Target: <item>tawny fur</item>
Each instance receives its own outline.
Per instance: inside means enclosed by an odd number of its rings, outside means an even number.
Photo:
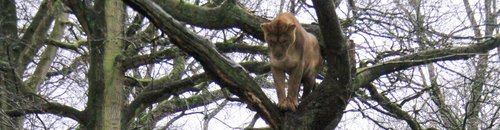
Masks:
[[[322,64],[322,58],[320,54],[320,48],[315,36],[305,31],[296,18],[291,13],[280,13],[275,19],[268,23],[261,24],[261,27],[264,33],[265,39],[269,46],[268,54],[269,54],[271,62],[271,67],[278,97],[278,107],[284,110],[296,111],[298,104],[298,96],[300,84],[303,83],[304,89],[302,97],[307,96],[315,87],[315,79]],[[289,75],[287,96],[285,94],[285,73]]]

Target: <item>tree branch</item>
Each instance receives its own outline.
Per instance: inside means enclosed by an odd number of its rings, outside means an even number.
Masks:
[[[379,93],[374,85],[370,84],[369,84],[364,87],[369,91],[372,98],[373,99],[379,103],[383,108],[392,113],[398,118],[406,121],[412,130],[421,130],[421,127],[419,123],[411,117],[408,113],[401,109],[401,107],[396,104],[391,102],[388,98],[384,96]]]
[[[215,43],[215,45],[218,51],[225,53],[230,53],[234,52],[245,53],[256,54],[267,55],[267,50],[268,50],[266,46],[258,45],[241,44],[230,42],[224,42],[220,43]]]
[[[49,113],[54,115],[58,115],[58,116],[70,118],[80,123],[81,124],[85,124],[84,121],[85,116],[84,113],[72,107],[57,103],[50,102],[46,102],[46,103],[38,105],[35,105],[30,108],[22,108],[14,110],[6,111],[6,115],[13,117],[21,116],[27,114],[42,114]]]
[[[223,29],[236,27],[241,29],[256,38],[263,40],[263,34],[260,28],[260,24],[267,21],[267,20],[263,18],[257,17],[235,3],[230,0],[225,2],[220,6],[212,8],[202,7],[198,6],[185,2],[181,0],[164,0],[160,2],[159,0],[155,0],[161,7],[164,11],[172,15],[174,18],[192,25],[199,26],[210,29]]]
[[[61,48],[76,51],[74,52],[79,52],[78,49],[80,46],[87,43],[87,41],[79,41],[73,44],[69,43],[62,42],[52,39],[51,40],[50,38],[45,40],[45,43],[49,45],[53,45],[58,47]]]
[[[335,11],[335,5],[333,0],[313,0],[313,2],[318,18],[325,46],[323,50],[327,50],[326,53],[326,57],[328,68],[328,74],[331,74],[332,78],[336,79],[344,85],[351,81],[351,76],[349,64],[350,63],[349,58],[348,52],[349,48],[345,37],[340,24],[340,20]]]
[[[18,65],[16,69],[17,73],[22,74],[27,69],[26,67],[33,59],[38,51],[42,48],[43,44],[37,41],[43,41],[46,37],[46,36],[50,29],[52,23],[55,19],[56,14],[61,13],[55,9],[54,2],[49,2],[46,0],[44,0],[41,6],[35,16],[32,23],[29,25],[28,29],[21,39],[23,43],[20,44],[22,51],[18,56],[19,56],[17,63]]]
[[[47,26],[45,25],[40,25],[43,24],[44,17],[48,17],[48,15],[50,15],[49,7],[48,7],[50,3],[45,0],[46,1],[42,1],[37,12],[33,18],[32,17],[31,22],[25,31],[24,35],[21,37],[21,41],[24,42],[31,42],[31,41],[34,36],[34,35],[38,35],[37,32],[37,28],[40,26]],[[21,46],[21,50],[28,46],[30,44],[24,43],[19,45]],[[46,21],[45,23],[47,23]]]
[[[410,67],[421,65],[433,62],[454,60],[467,59],[474,56],[478,55],[480,53],[484,53],[497,47],[500,46],[500,36],[498,36],[482,42],[465,47],[457,47],[424,51],[404,56],[391,60],[371,66],[359,69],[356,76],[354,84],[354,89],[358,89],[360,87],[369,83],[375,79],[385,74],[391,73],[397,71],[406,69]]]

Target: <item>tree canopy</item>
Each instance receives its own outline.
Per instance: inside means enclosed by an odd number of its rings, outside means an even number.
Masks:
[[[383,129],[461,129],[466,130],[499,129],[500,94],[498,90],[500,40],[498,19],[500,15],[499,1],[490,0],[478,1],[428,0],[394,1],[368,0],[288,0],[274,1],[252,0],[33,0],[27,1],[3,0],[0,4],[0,67],[0,129],[83,129],[98,130],[121,129]],[[296,15],[304,28],[318,37],[325,63],[317,79],[318,87],[300,102],[296,112],[279,110],[276,104],[276,97],[270,70],[267,50],[260,24],[267,22],[280,12],[290,12]],[[250,118],[242,119],[220,118],[224,116],[244,115]],[[194,123],[181,122],[189,119],[199,119]]]

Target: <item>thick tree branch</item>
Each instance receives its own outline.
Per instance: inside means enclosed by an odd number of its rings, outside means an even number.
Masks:
[[[182,25],[163,10],[160,6],[149,0],[124,0],[127,4],[144,15],[158,27],[163,32],[169,35],[170,38],[175,41],[173,43],[199,61],[202,65],[207,73],[213,77],[220,86],[228,88],[231,92],[239,97],[248,105],[258,112],[265,121],[273,128],[278,129],[279,117],[280,113],[278,109],[267,97],[262,91],[257,84],[241,66],[228,59],[219,53],[217,51],[207,40],[200,37],[187,30]],[[235,4],[233,0],[228,0],[229,4]]]
[[[204,28],[215,29],[225,29],[235,27],[239,28],[251,35],[259,39],[263,40],[263,34],[260,28],[260,24],[268,20],[262,19],[264,18],[257,17],[237,4],[233,2],[227,1],[220,6],[212,8],[203,7],[197,6],[181,0],[164,0],[160,1],[156,0],[161,7],[166,12],[170,14],[175,18],[179,20],[195,26],[200,26]]]
[[[33,21],[28,28],[28,29],[21,39],[23,43],[20,44],[22,51],[18,56],[18,62],[17,60],[18,65],[16,69],[17,73],[23,74],[26,69],[26,66],[32,61],[36,54],[41,48],[43,44],[37,41],[42,41],[45,39],[48,32],[51,26],[50,26],[55,19],[55,14],[61,13],[54,8],[57,7],[52,4],[55,2],[49,2],[46,0],[44,0],[41,6],[35,16]]]
[[[497,47],[500,46],[500,36],[497,36],[486,41],[465,47],[459,47],[440,49],[425,51],[404,56],[391,60],[371,66],[359,69],[356,76],[354,84],[354,89],[358,89],[360,87],[369,83],[375,79],[385,74],[391,73],[397,71],[406,69],[410,67],[421,65],[433,62],[454,60],[467,59],[474,56],[478,55],[480,53],[484,53]]]
[[[386,97],[378,92],[375,86],[371,84],[369,84],[365,86],[370,93],[371,96],[373,100],[377,101],[382,107],[391,113],[395,115],[396,115],[396,117],[400,119],[405,120],[412,130],[421,130],[421,127],[419,123],[408,114],[408,113],[401,109],[401,107],[397,105],[399,104],[393,103]]]
[[[24,35],[21,37],[21,41],[25,43],[21,44],[19,44],[21,47],[21,49],[25,49],[29,44],[26,43],[29,42],[30,42],[34,35],[37,35],[37,30],[39,26],[44,26],[40,24],[42,24],[45,17],[46,17],[51,14],[50,13],[48,10],[49,3],[45,0],[40,4],[38,11],[37,12],[31,21],[31,22],[28,27],[25,31]],[[15,54],[18,55],[20,54]],[[21,51],[20,49],[19,51]]]
[[[82,124],[84,124],[85,119],[84,121],[85,116],[84,113],[72,107],[57,103],[49,102],[42,104],[33,106],[30,108],[22,108],[14,110],[8,111],[6,111],[7,115],[8,115],[12,117],[21,116],[27,114],[43,114],[47,113],[64,117],[70,118]]]
[[[349,65],[350,62],[348,52],[349,48],[340,23],[340,20],[335,11],[335,5],[333,0],[313,0],[313,2],[318,18],[325,46],[326,58],[328,67],[328,74],[330,74],[342,84],[348,84],[351,79]]]

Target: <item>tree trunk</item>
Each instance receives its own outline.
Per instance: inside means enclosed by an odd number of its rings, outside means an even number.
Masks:
[[[124,35],[124,6],[122,0],[107,0],[105,1],[100,1],[95,3],[95,19],[85,19],[90,23],[89,28],[91,35],[90,40],[90,50],[91,54],[90,65],[88,76],[90,86],[89,87],[89,100],[88,105],[85,111],[88,112],[88,123],[85,125],[87,129],[102,130],[120,130],[124,124],[122,122],[123,111],[126,99],[125,99],[123,82],[124,78],[124,72],[122,68],[121,58]]]
[[[3,112],[14,108],[17,104],[14,99],[16,98],[11,95],[16,95],[17,91],[16,90],[17,79],[15,74],[14,67],[10,64],[13,59],[8,57],[14,57],[11,52],[13,51],[13,47],[18,39],[17,20],[17,15],[15,2],[11,0],[4,0],[0,2],[0,15],[2,16],[2,20],[0,20],[0,110],[2,111],[0,114],[0,129],[4,130],[11,129],[21,129],[23,122],[22,118],[9,117]]]

